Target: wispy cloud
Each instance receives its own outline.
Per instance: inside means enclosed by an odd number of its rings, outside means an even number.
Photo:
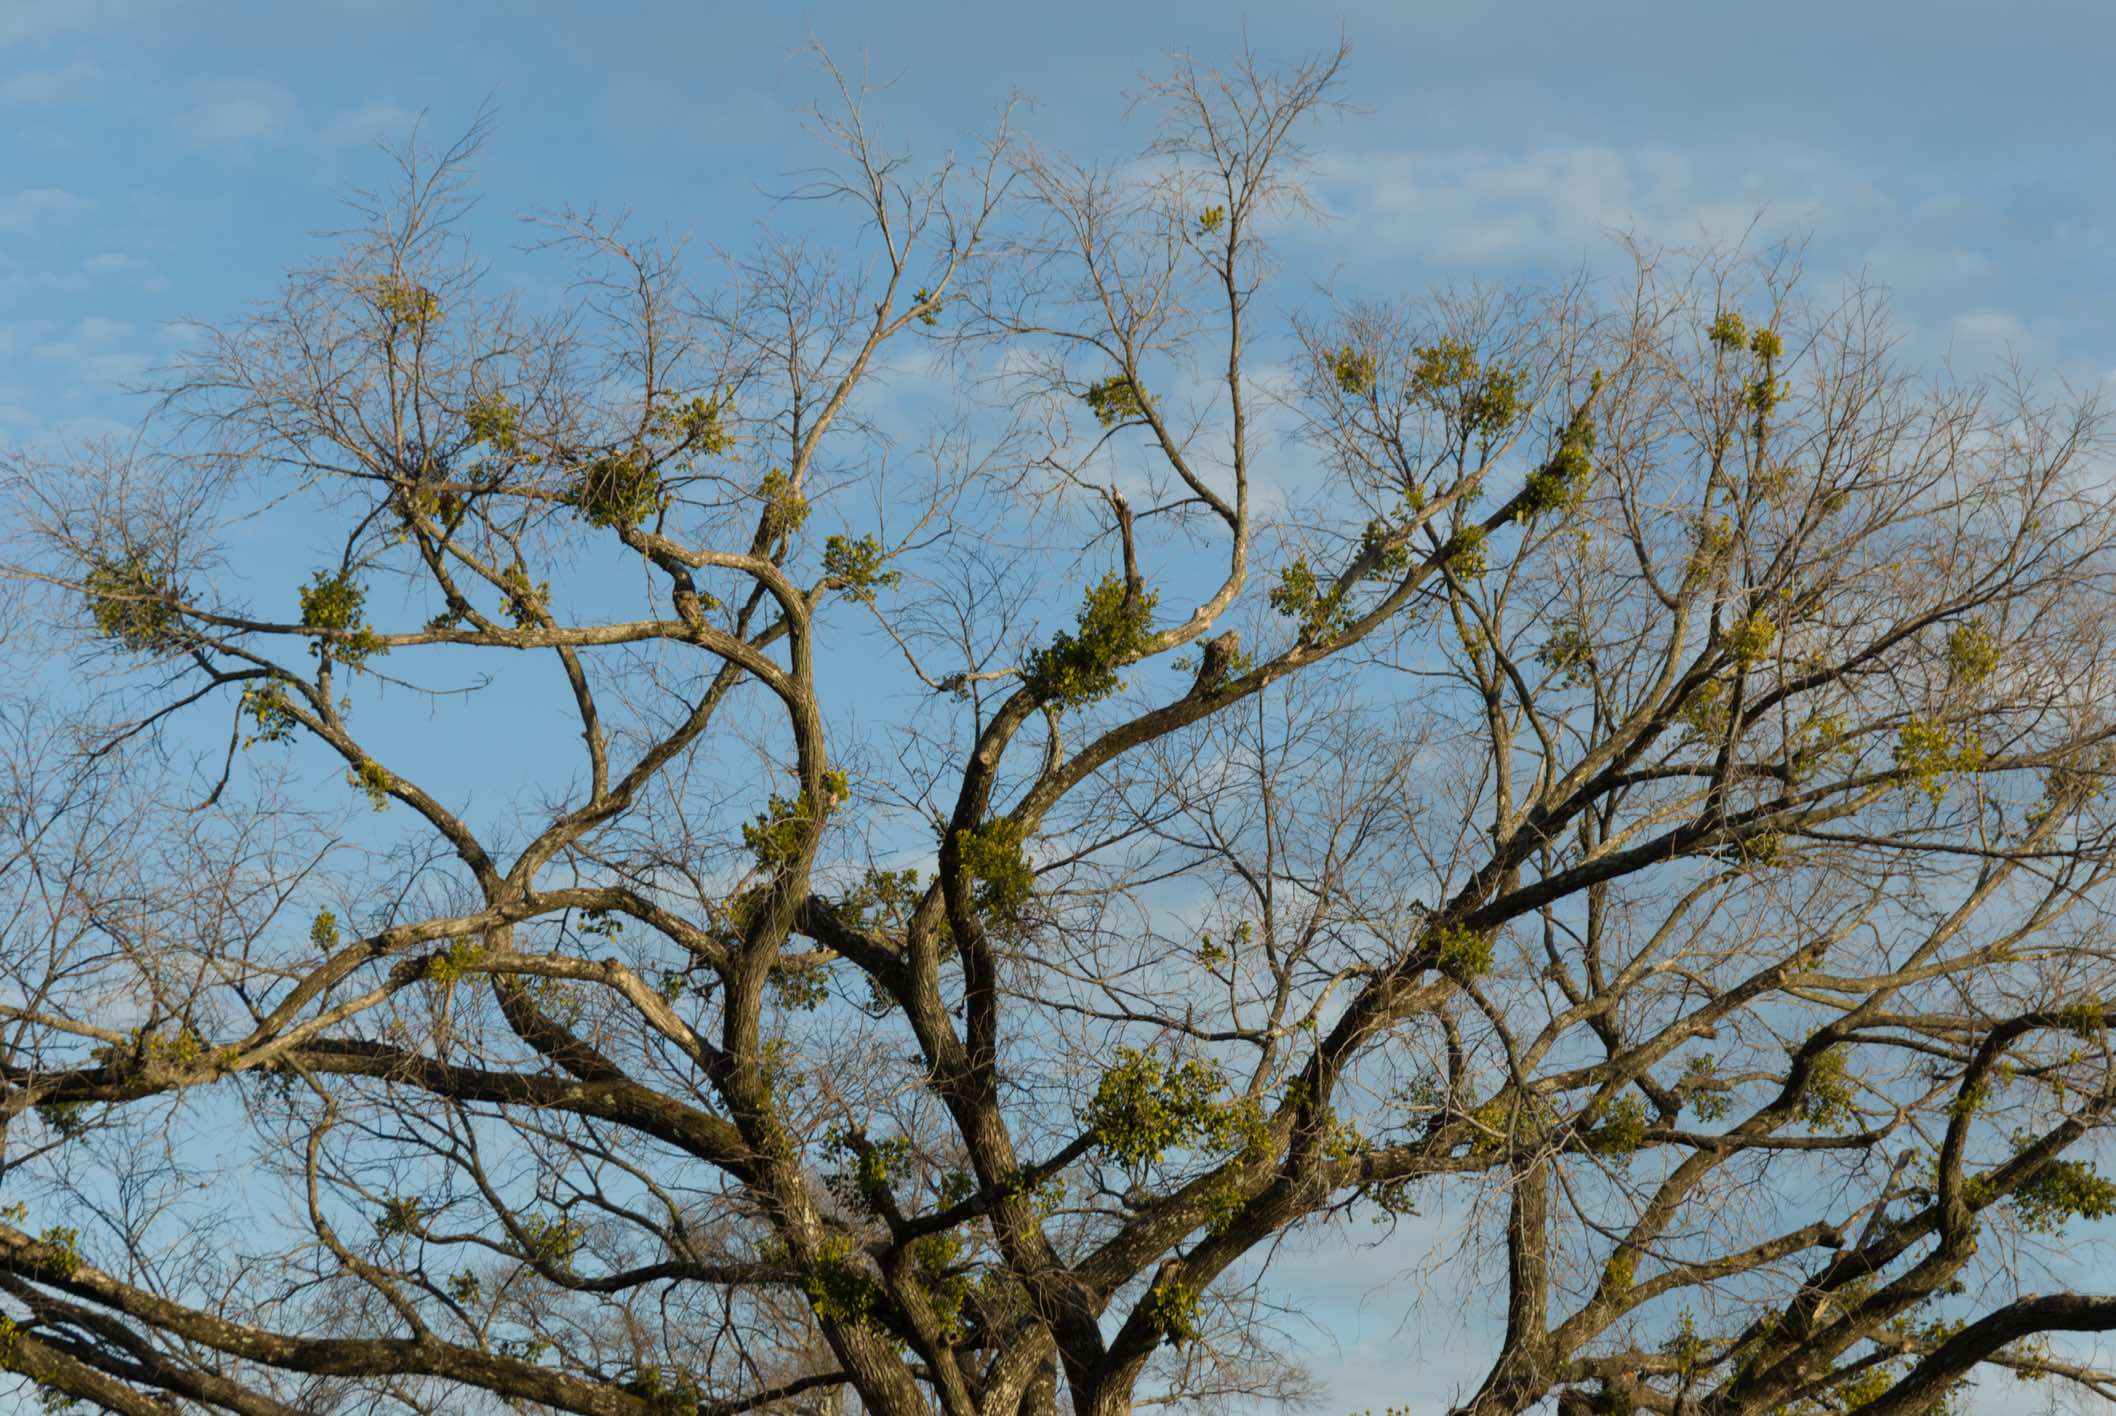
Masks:
[[[107,289],[119,282],[138,290],[155,294],[166,289],[169,283],[152,264],[134,255],[115,251],[104,251],[90,256],[81,262],[80,274],[92,288]]]
[[[134,329],[130,322],[99,316],[90,316],[81,320],[75,327],[74,337],[86,343],[101,344],[129,336]]]
[[[1622,149],[1581,144],[1507,154],[1472,150],[1382,153],[1334,158],[1319,165],[1318,186],[1327,204],[1367,247],[1385,247],[1453,266],[1488,267],[1494,262],[1573,264],[1611,232],[1634,231],[1659,241],[1738,241],[1758,218],[1778,230],[1811,226],[1843,195],[1831,175],[1814,171],[1773,174],[1714,168],[1690,154],[1663,148]]]
[[[114,329],[129,332],[130,326],[112,321],[83,321],[83,328],[96,327],[95,333],[31,344],[27,352],[32,362],[49,367],[66,369],[72,375],[113,391],[138,385],[152,366],[152,359],[141,350],[109,347],[111,336],[105,329]]]
[[[285,135],[294,109],[292,96],[278,85],[263,81],[232,79],[201,86],[198,99],[190,109],[176,120],[175,131],[193,146],[241,152],[257,144],[278,139]]]
[[[0,105],[15,107],[46,107],[85,101],[101,87],[106,77],[99,65],[85,59],[76,58],[61,66],[16,71],[0,78]]]
[[[0,230],[26,230],[53,218],[63,217],[83,209],[87,204],[83,199],[65,189],[41,187],[19,190],[0,197]]]
[[[39,43],[73,34],[89,33],[116,28],[162,6],[162,0],[5,0],[0,5],[0,45],[15,46]]]
[[[342,146],[396,141],[407,137],[418,122],[419,114],[394,103],[383,100],[371,100],[336,116],[320,134],[320,141],[327,145]]]
[[[1955,366],[1973,371],[2005,368],[2016,361],[2029,368],[2045,368],[2056,362],[2055,342],[2013,310],[1985,306],[1964,311],[1952,317],[1946,326],[1947,356]]]

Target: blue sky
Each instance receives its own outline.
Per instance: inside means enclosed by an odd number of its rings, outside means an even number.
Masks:
[[[1891,289],[1914,355],[1983,370],[2012,350],[2036,368],[2098,383],[2116,363],[2116,175],[2105,86],[2116,47],[2116,8],[2090,3],[1659,4],[1371,5],[1328,10],[1153,4],[811,6],[406,4],[395,0],[185,4],[137,0],[0,0],[0,437],[16,442],[116,428],[132,416],[114,390],[168,356],[174,317],[219,318],[264,293],[334,219],[337,193],[379,175],[372,144],[404,135],[416,114],[453,133],[489,98],[499,119],[480,177],[498,212],[593,204],[710,245],[738,243],[807,154],[798,116],[818,77],[798,51],[810,35],[891,85],[879,108],[908,149],[968,141],[1013,93],[1037,100],[1025,121],[1041,138],[1108,157],[1130,149],[1120,97],[1172,46],[1221,55],[1244,37],[1265,55],[1312,51],[1344,32],[1355,46],[1345,94],[1361,109],[1315,133],[1322,196],[1340,221],[1289,243],[1287,273],[1374,291],[1602,263],[1613,227],[1676,241],[1737,232],[1759,215],[1768,234],[1805,233],[1818,278],[1860,272]]]
[[[674,3],[416,5],[389,0],[182,4],[135,0],[0,1],[0,444],[35,445],[124,432],[140,409],[124,392],[177,352],[180,318],[223,319],[274,290],[282,270],[314,255],[347,187],[384,180],[374,144],[405,137],[417,115],[452,136],[489,100],[497,120],[477,171],[493,231],[512,213],[567,206],[630,210],[644,227],[689,236],[695,249],[741,245],[812,156],[799,119],[821,76],[800,50],[810,37],[888,86],[875,110],[905,149],[969,146],[1012,95],[1035,100],[1020,121],[1051,144],[1113,160],[1138,146],[1122,101],[1173,47],[1221,58],[1245,40],[1265,56],[1303,54],[1349,38],[1348,112],[1312,132],[1318,194],[1333,221],[1286,234],[1284,288],[1398,294],[1448,280],[1499,280],[1612,267],[1616,229],[1663,241],[1802,236],[1817,288],[1860,277],[1890,290],[1910,361],[1982,373],[2014,354],[2039,375],[2104,388],[2116,372],[2116,5],[2078,3],[1548,3],[1234,8],[1220,3],[731,7]],[[1445,1224],[1438,1221],[1351,1263],[1334,1248],[1290,1260],[1291,1296],[1337,1343],[1311,1332],[1310,1362],[1331,1382],[1331,1410],[1436,1398],[1467,1376],[1459,1335],[1482,1321],[1441,1276],[1424,1290],[1397,1277]],[[1414,1290],[1444,1300],[1403,1326]]]

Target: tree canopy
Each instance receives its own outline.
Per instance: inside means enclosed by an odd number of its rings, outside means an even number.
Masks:
[[[1301,66],[1177,67],[1148,94],[1154,138],[1121,164],[1078,163],[1004,130],[972,159],[896,157],[843,83],[818,123],[832,160],[748,252],[701,263],[590,214],[542,221],[538,255],[571,282],[531,292],[493,275],[471,245],[467,178],[481,135],[404,163],[329,254],[248,314],[204,328],[130,445],[10,456],[10,632],[23,683],[6,702],[0,1085],[0,1364],[46,1394],[118,1412],[1039,1413],[1307,1401],[1271,1262],[1284,1240],[1352,1245],[1383,1223],[1428,1224],[1439,1283],[1504,1317],[1461,1412],[1910,1412],[1990,1369],[2116,1396],[2116,1383],[2046,1334],[2116,1327],[2116,1297],[2049,1292],[2067,1225],[2116,1215],[2116,1184],[2095,1167],[2116,1098],[2110,935],[2116,531],[2096,408],[2035,382],[1957,383],[1907,370],[1871,292],[1805,293],[1793,253],[1631,251],[1624,279],[1354,300],[1274,283],[1269,241],[1304,220],[1307,123],[1338,100],[1338,53]]]

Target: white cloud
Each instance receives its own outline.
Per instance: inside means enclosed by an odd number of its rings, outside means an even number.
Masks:
[[[78,389],[96,387],[109,390],[138,386],[152,367],[152,359],[130,343],[136,327],[128,322],[101,316],[88,316],[76,322],[69,331],[60,332],[48,321],[0,327],[0,354],[23,350],[31,363],[65,371],[66,380]]]
[[[2055,361],[2054,342],[2016,313],[2002,308],[1974,308],[1953,316],[1946,324],[1945,355],[1962,372],[1981,373],[2005,368],[2016,360],[2030,369],[2051,367]]]
[[[105,75],[98,65],[86,60],[77,58],[62,66],[18,71],[0,79],[0,104],[12,106],[41,107],[81,101],[102,84]]]
[[[1600,145],[1548,147],[1514,156],[1475,150],[1373,153],[1325,159],[1317,165],[1317,191],[1362,246],[1417,254],[1445,264],[1475,266],[1499,262],[1574,265],[1611,232],[1635,231],[1651,239],[1679,243],[1739,241],[1760,218],[1767,229],[1801,228],[1843,211],[1830,203],[1827,189],[1838,185],[1826,174],[1793,165],[1769,178],[1757,172],[1710,167],[1689,154],[1655,148],[1621,150]]]
[[[76,327],[75,337],[87,343],[104,343],[127,336],[132,332],[133,326],[127,322],[100,316],[92,316],[82,319]]]
[[[28,188],[0,198],[0,229],[24,230],[38,224],[48,218],[63,216],[82,209],[87,203],[73,193],[57,188]]]
[[[53,443],[72,446],[103,442],[123,442],[132,438],[138,431],[135,426],[106,416],[90,414],[68,417],[54,421],[47,430],[47,437]]]
[[[283,136],[295,105],[288,91],[266,81],[226,80],[202,87],[198,102],[174,124],[177,132],[195,146],[239,150]]]
[[[341,113],[326,126],[319,137],[324,144],[336,146],[393,142],[406,138],[418,122],[419,114],[388,101],[370,100],[356,108]]]
[[[1334,267],[1352,295],[1376,278],[1390,295],[1455,276],[1501,282],[1617,271],[1625,265],[1608,238],[1629,233],[1652,246],[1763,250],[1784,239],[1799,245],[1807,296],[1827,304],[1843,282],[1880,289],[1894,308],[1901,355],[1914,366],[1950,364],[1958,375],[1979,376],[2000,371],[2016,358],[2029,373],[2054,370],[2089,381],[2108,363],[2105,350],[2084,354],[2080,343],[2100,340],[2103,326],[2074,305],[2024,318],[2018,263],[2003,254],[2024,239],[2017,219],[1983,195],[1928,189],[1920,174],[1883,171],[1825,151],[1770,147],[1721,153],[1701,146],[1579,144],[1521,150],[1388,148],[1319,159],[1313,173],[1315,194],[1336,219],[1312,234],[1289,225],[1282,239]],[[2062,244],[2095,223],[2056,224],[2036,239]]]
[[[116,28],[160,7],[160,0],[0,0],[0,45],[15,46],[41,42],[69,34],[92,32]]]
[[[144,292],[157,293],[168,289],[168,281],[147,261],[124,252],[104,251],[89,257],[80,264],[80,276],[72,278],[71,283],[95,290],[105,290],[122,283]]]

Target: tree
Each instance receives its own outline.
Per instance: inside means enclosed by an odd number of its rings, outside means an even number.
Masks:
[[[1139,162],[1080,167],[1004,133],[980,162],[920,170],[883,154],[854,90],[824,127],[842,167],[814,189],[847,228],[772,239],[700,291],[664,246],[584,218],[553,225],[578,298],[527,310],[473,260],[461,218],[470,142],[405,170],[338,250],[252,317],[207,331],[133,447],[12,462],[19,660],[43,663],[10,703],[0,1362],[47,1392],[122,1413],[392,1411],[1119,1413],[1145,1398],[1222,1408],[1307,1395],[1272,1302],[1277,1242],[1454,1204],[1473,1216],[1450,1286],[1498,1295],[1506,1326],[1462,1412],[1924,1410],[1981,1367],[2116,1389],[2041,1333],[2109,1327],[2115,1299],[2031,1294],[2066,1222],[2116,1212],[2094,1158],[2116,1100],[2110,944],[2112,515],[2094,408],[2021,385],[1927,386],[1899,370],[1877,301],[1804,302],[1791,259],[1637,253],[1634,285],[1273,307],[1264,234],[1303,211],[1301,125],[1334,100],[1338,54],[1293,69],[1179,67],[1152,94],[1163,123]]]

